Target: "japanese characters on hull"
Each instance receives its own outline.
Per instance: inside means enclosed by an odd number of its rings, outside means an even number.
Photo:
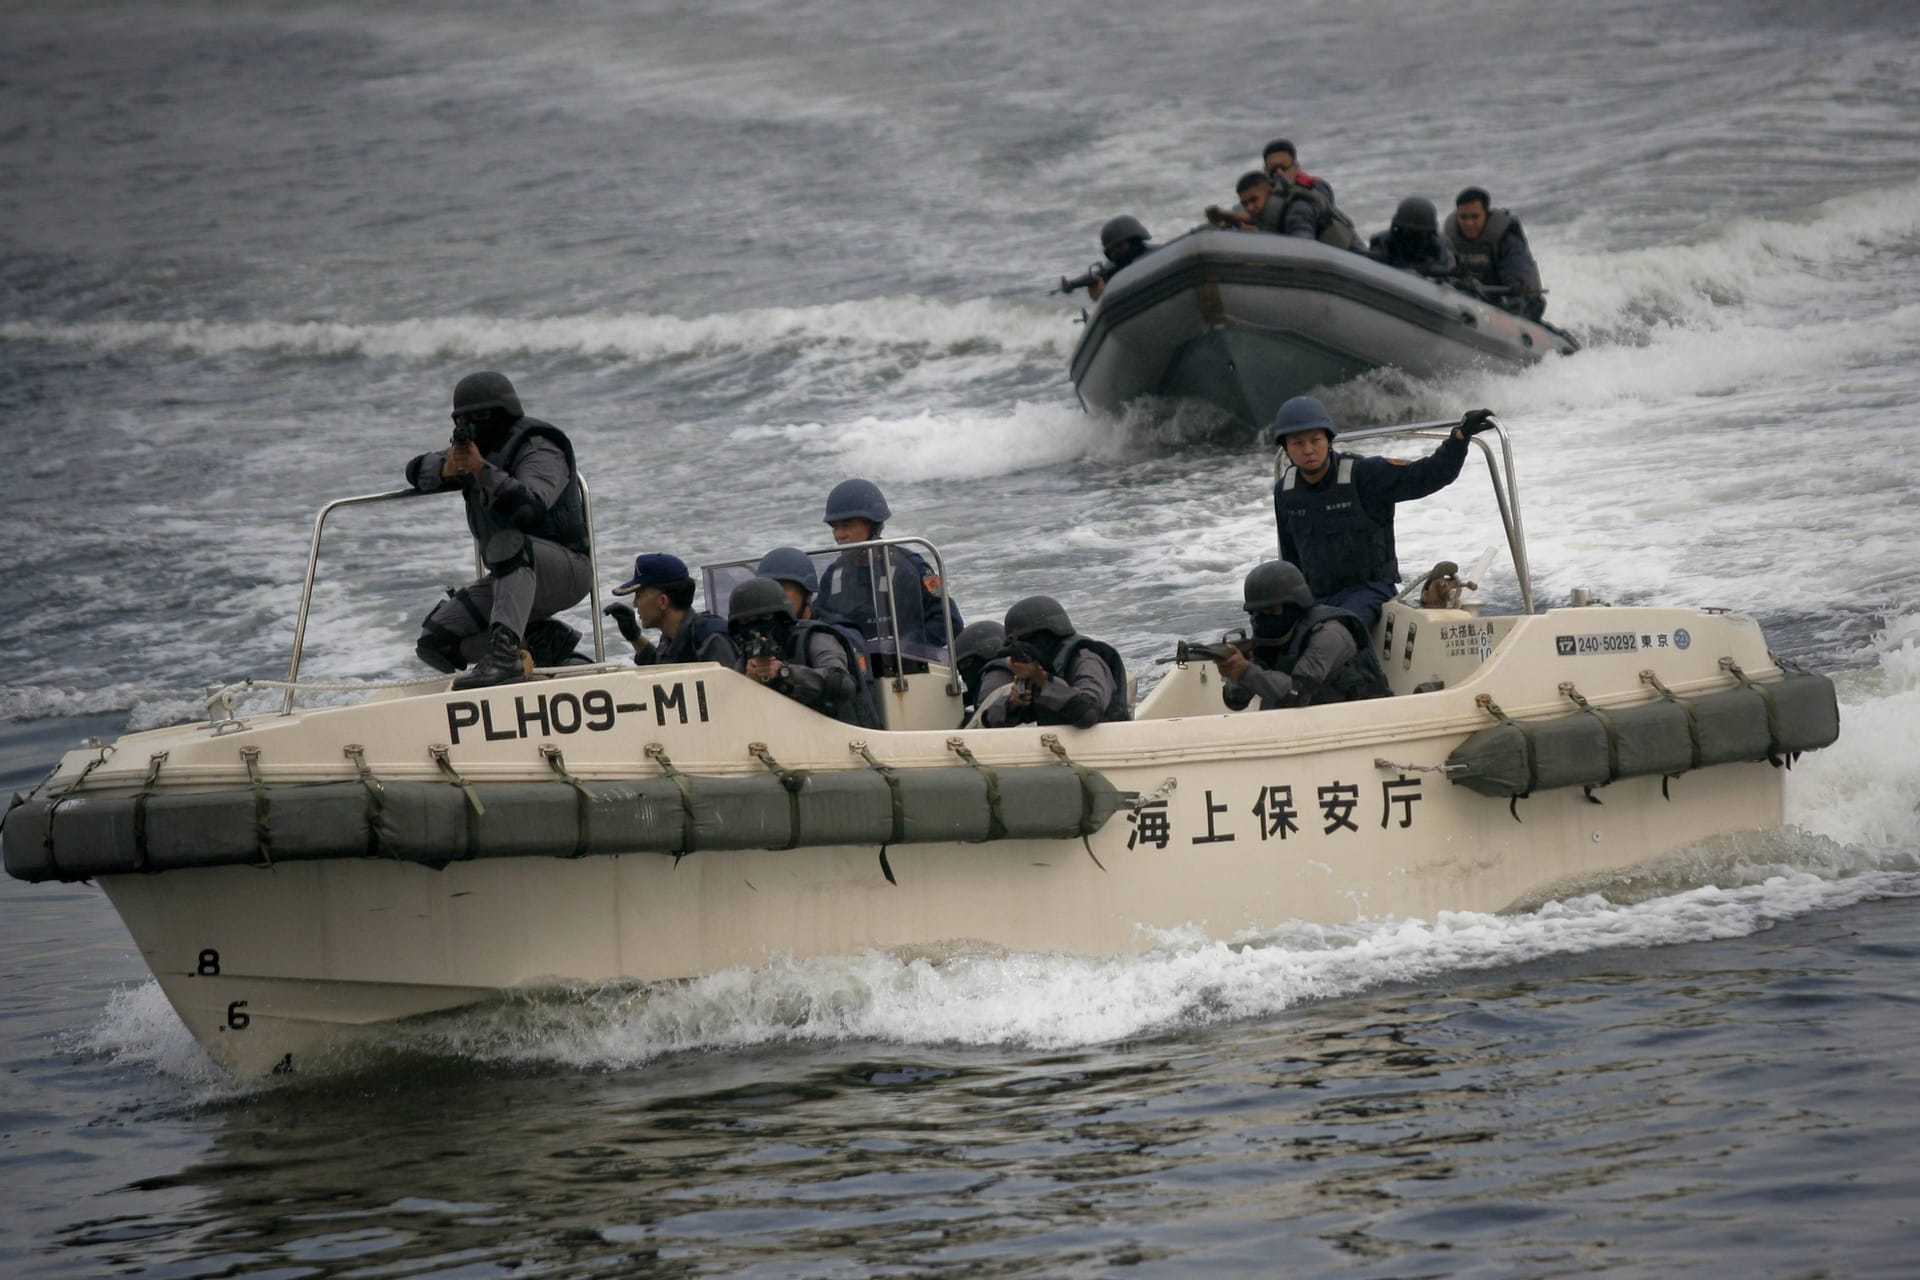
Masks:
[[[1244,837],[1250,842],[1286,841],[1299,838],[1358,836],[1363,822],[1391,832],[1412,829],[1425,797],[1426,778],[1404,774],[1380,780],[1376,789],[1371,779],[1348,781],[1336,777],[1324,782],[1273,782],[1242,789],[1204,788],[1199,821],[1177,821],[1168,795],[1155,794],[1129,813],[1128,849],[1194,847],[1233,843]]]

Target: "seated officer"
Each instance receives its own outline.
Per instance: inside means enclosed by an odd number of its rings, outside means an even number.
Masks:
[[[868,640],[893,639],[935,649],[946,647],[949,637],[939,577],[920,555],[904,547],[850,551],[837,558],[821,577],[814,609],[823,620],[847,624]],[[838,546],[880,539],[891,510],[879,488],[869,480],[855,478],[838,483],[827,498],[824,517]],[[877,573],[883,550],[891,573]],[[892,636],[890,617],[897,617],[900,635]],[[953,612],[955,628],[964,625],[956,605]]]
[[[1368,630],[1355,615],[1344,609],[1315,605],[1302,573],[1288,562],[1276,560],[1263,563],[1251,571],[1244,583],[1244,607],[1250,618],[1252,639],[1235,645],[1232,653],[1216,664],[1224,683],[1221,694],[1228,709],[1239,711],[1258,699],[1259,709],[1266,710],[1383,697],[1390,693],[1387,677],[1372,647]]]
[[[785,588],[772,578],[756,577],[734,588],[729,600],[729,629],[742,658],[736,668],[751,678],[815,710],[848,724],[866,728],[881,728],[870,676],[866,675],[848,640],[834,627],[815,620],[798,620]]]
[[[1421,197],[1407,197],[1398,206],[1388,231],[1377,233],[1371,238],[1368,251],[1369,257],[1393,267],[1432,277],[1452,277],[1458,268],[1449,242],[1440,235],[1436,209],[1432,202]]]
[[[1020,724],[1063,725],[1086,728],[1105,721],[1128,721],[1126,671],[1117,651],[1104,642],[1077,634],[1063,606],[1048,596],[1032,596],[1018,602],[1007,612],[1004,624],[1009,641],[1005,653],[1006,671],[991,668],[982,676],[979,722],[988,728]],[[995,697],[997,690],[1011,685],[1004,697]]]
[[[983,681],[988,670],[1008,671],[1003,653],[1006,645],[1006,630],[1000,622],[988,620],[970,624],[961,631],[953,647],[953,663],[965,689],[964,700],[966,715],[963,725],[978,713],[981,701]],[[1006,678],[1001,684],[1011,684],[1010,673]]]
[[[1459,262],[1462,287],[1486,296],[1504,308],[1537,321],[1543,317],[1546,301],[1541,277],[1520,221],[1508,209],[1491,207],[1489,193],[1481,187],[1467,187],[1456,196],[1456,209],[1446,220],[1442,231]]]
[[[724,622],[708,612],[692,610],[695,585],[684,562],[671,554],[651,553],[637,556],[632,577],[612,590],[616,596],[633,596],[633,606],[615,602],[603,610],[633,646],[636,665],[667,665],[696,662],[711,662],[735,668],[739,659]],[[644,636],[642,628],[659,630],[662,640],[657,646]]]

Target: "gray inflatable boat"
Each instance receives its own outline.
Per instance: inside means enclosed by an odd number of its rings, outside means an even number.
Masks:
[[[1071,362],[1071,376],[1083,407],[1111,412],[1139,396],[1199,399],[1214,404],[1241,421],[1264,427],[1285,399],[1386,366],[1426,378],[1474,367],[1523,367],[1551,353],[1570,354],[1579,346],[1570,336],[1446,285],[1299,237],[1200,229],[1174,240],[1117,273],[1091,314]]]

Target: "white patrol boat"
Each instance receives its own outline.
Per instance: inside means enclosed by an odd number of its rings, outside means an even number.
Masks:
[[[855,730],[717,665],[594,664],[546,670],[529,682],[456,692],[445,677],[375,690],[355,705],[297,707],[299,650],[327,513],[355,498],[321,509],[287,678],[216,691],[208,719],[71,750],[31,794],[15,798],[3,828],[6,870],[22,880],[96,881],[108,894],[173,1007],[214,1058],[240,1075],[301,1069],[362,1029],[531,987],[679,979],[736,966],[881,948],[1115,954],[1142,946],[1141,926],[1197,926],[1222,939],[1281,923],[1499,910],[1551,886],[1619,868],[1712,836],[1782,823],[1784,762],[1838,736],[1834,689],[1822,676],[1782,669],[1751,617],[1683,608],[1534,607],[1507,435],[1497,428],[1473,439],[1488,465],[1524,607],[1505,617],[1420,581],[1387,605],[1376,639],[1395,697],[1281,712],[1226,712],[1211,662],[1176,664],[1122,724],[963,730],[960,687],[947,663],[875,648],[884,730]],[[1439,436],[1453,423],[1343,432],[1342,446],[1387,433]],[[241,713],[235,700],[262,687],[284,690],[279,709]],[[708,602],[738,577],[739,565],[708,569]]]

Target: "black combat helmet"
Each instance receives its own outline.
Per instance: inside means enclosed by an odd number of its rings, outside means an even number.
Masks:
[[[745,623],[764,618],[779,618],[791,620],[795,617],[794,609],[784,589],[778,581],[765,577],[755,577],[734,588],[728,602],[729,627],[736,629]]]
[[[1101,229],[1100,239],[1103,252],[1111,259],[1120,261],[1119,254],[1130,241],[1138,242],[1130,253],[1136,254],[1150,237],[1150,233],[1138,219],[1129,215],[1121,215],[1108,220]]]
[[[493,371],[482,371],[468,374],[459,381],[454,389],[452,412],[457,416],[475,413],[490,409],[503,409],[511,419],[523,417],[522,405],[510,380],[503,374]]]
[[[1037,595],[1021,599],[1007,611],[1004,624],[1008,637],[1014,640],[1028,640],[1041,633],[1063,638],[1073,635],[1074,630],[1067,613],[1057,600],[1047,596]]]
[[[983,663],[992,659],[1006,646],[1007,630],[1001,623],[989,620],[972,623],[965,627],[955,639],[952,652],[956,666],[971,661]]]
[[[1402,200],[1397,207],[1391,223],[1391,229],[1396,232],[1415,233],[1437,233],[1439,224],[1435,205],[1423,197],[1409,197]]]
[[[1249,572],[1244,584],[1244,609],[1249,615],[1290,605],[1303,609],[1311,608],[1315,601],[1300,569],[1281,559],[1261,563]]]

